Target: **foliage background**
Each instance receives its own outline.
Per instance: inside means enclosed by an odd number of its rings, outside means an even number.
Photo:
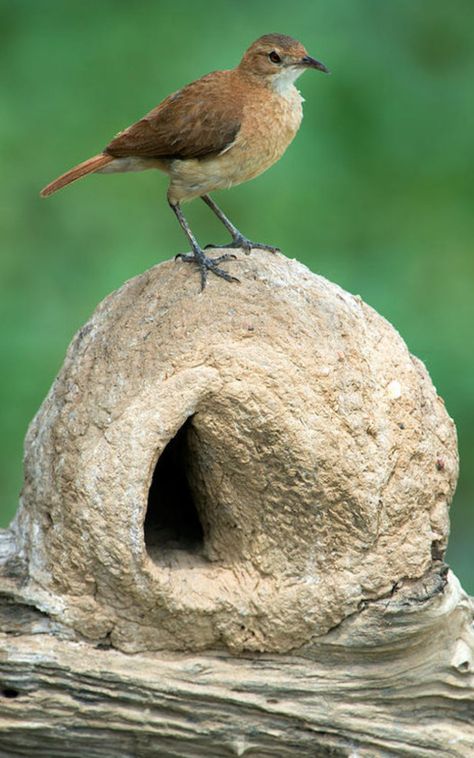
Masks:
[[[183,236],[165,201],[166,178],[156,172],[90,178],[45,202],[37,196],[41,186],[72,165],[99,151],[115,132],[137,119],[173,90],[211,70],[234,66],[246,46],[261,34],[275,31],[292,34],[332,69],[331,78],[310,71],[298,84],[306,98],[304,127],[283,159],[262,177],[217,198],[238,226],[252,238],[277,243],[287,253],[366,300],[397,327],[414,353],[424,360],[458,427],[462,467],[453,509],[449,559],[467,589],[474,594],[474,563],[472,553],[474,482],[473,300],[474,174],[474,3],[470,0],[299,0],[205,0],[100,0],[0,0],[0,134],[1,330],[0,525],[7,525],[15,510],[22,478],[21,463],[23,435],[62,362],[67,343],[102,298],[126,279],[185,248]],[[186,207],[192,224],[202,241],[217,240],[221,230],[201,202]]]

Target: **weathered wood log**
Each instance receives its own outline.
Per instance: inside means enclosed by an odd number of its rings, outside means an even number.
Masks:
[[[474,754],[473,605],[443,561],[448,531],[447,512],[457,477],[455,430],[422,365],[410,355],[397,333],[367,305],[286,258],[255,253],[239,261],[241,286],[213,280],[201,296],[186,264],[164,264],[131,281],[104,301],[72,343],[62,370],[29,431],[25,449],[25,482],[20,509],[10,529],[0,533],[0,756],[76,757],[221,756],[467,756]]]
[[[161,653],[132,655],[59,638],[41,613],[16,604],[2,606],[2,647],[0,657],[0,752],[1,756],[93,758],[232,756],[370,756],[467,757],[474,753],[473,633],[471,604],[454,576],[438,566],[424,579],[399,586],[390,597],[369,603],[296,656],[261,654],[232,655],[223,651],[197,654]]]

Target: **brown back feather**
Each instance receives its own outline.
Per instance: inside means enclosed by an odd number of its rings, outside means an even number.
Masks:
[[[133,156],[151,158],[185,159],[200,158],[221,152],[233,142],[241,127],[244,94],[235,79],[235,71],[218,71],[201,78],[169,96],[143,118],[120,133],[109,143],[104,152],[115,157]]]

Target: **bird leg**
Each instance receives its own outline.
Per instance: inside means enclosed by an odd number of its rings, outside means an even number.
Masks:
[[[189,262],[195,262],[199,266],[201,278],[201,292],[206,285],[208,270],[216,275],[223,278],[228,281],[240,281],[238,279],[222,269],[218,267],[218,264],[228,260],[236,259],[234,254],[225,254],[215,258],[208,257],[202,250],[192,232],[189,225],[184,216],[179,203],[174,204],[169,201],[169,205],[174,212],[181,226],[191,245],[193,252],[190,254],[178,254],[175,258],[180,258],[184,261]]]
[[[207,204],[230,233],[232,238],[232,242],[225,245],[217,246],[224,248],[242,248],[246,254],[249,254],[252,248],[262,249],[272,252],[279,252],[279,248],[265,244],[251,241],[244,236],[232,223],[212,199],[209,195],[201,195],[201,199]],[[207,245],[205,248],[218,247],[214,245]]]

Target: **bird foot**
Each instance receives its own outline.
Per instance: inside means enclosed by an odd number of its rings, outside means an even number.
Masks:
[[[180,259],[185,262],[194,262],[199,266],[201,278],[201,291],[203,291],[206,285],[208,272],[210,271],[217,276],[229,281],[239,282],[240,281],[237,277],[233,276],[221,268],[219,268],[219,264],[225,261],[235,260],[236,256],[232,254],[224,254],[215,258],[211,258],[204,253],[200,248],[195,248],[193,253],[185,254],[176,254],[175,260]]]
[[[234,237],[231,243],[217,246],[212,244],[207,245],[206,249],[212,248],[237,249],[235,248],[243,249],[245,254],[249,255],[252,249],[262,249],[274,253],[281,252],[278,247],[262,243],[254,242],[241,235]]]

